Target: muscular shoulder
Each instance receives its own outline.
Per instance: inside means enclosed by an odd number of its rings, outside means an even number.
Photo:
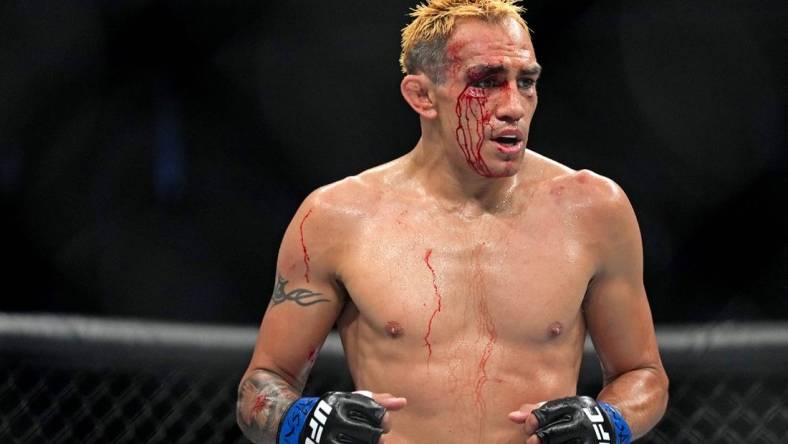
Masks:
[[[552,195],[560,198],[564,204],[592,208],[620,203],[627,198],[621,189],[613,180],[586,169],[576,170],[532,151],[528,151],[527,164],[527,177],[529,181],[544,189]]]
[[[564,191],[572,204],[595,212],[599,211],[603,213],[617,209],[628,202],[625,194],[619,185],[612,180],[589,170],[584,169],[559,175],[553,178],[550,189],[553,194]]]
[[[402,166],[400,161],[393,161],[370,169],[317,189],[306,199],[305,204],[310,204],[332,213],[338,217],[356,217],[373,215],[385,202],[392,190],[396,188],[395,183],[400,179]]]
[[[581,242],[589,246],[598,255],[600,271],[639,269],[641,244],[640,232],[634,211],[626,195],[620,186],[612,180],[588,170],[580,170],[558,175],[549,181],[550,198],[561,201],[559,206],[565,218],[572,221]]]
[[[639,228],[634,211],[625,193],[619,185],[612,180],[588,170],[581,170],[554,177],[550,189],[553,197],[563,189],[565,204],[561,205],[567,217],[575,221],[579,236],[597,252],[601,261],[600,266],[606,270],[636,267],[641,262],[635,258],[640,257],[641,241]]]
[[[374,209],[374,204],[379,198],[379,189],[358,176],[351,176],[339,181],[321,187],[312,192],[307,198],[304,203],[340,218],[358,216],[363,215]]]
[[[625,193],[619,185],[611,179],[588,170],[579,170],[555,178],[551,188],[551,194],[560,193],[562,188],[566,194],[569,206],[568,210],[587,226],[599,234],[609,235],[614,234],[626,225],[634,223],[634,217],[631,205]]]
[[[531,175],[538,189],[566,215],[582,223],[597,235],[614,234],[625,226],[635,223],[633,211],[626,194],[618,184],[609,178],[586,169],[575,170],[543,156],[531,152]]]
[[[295,276],[303,276],[306,283],[318,278],[331,276],[335,273],[338,261],[350,247],[361,226],[376,210],[377,203],[380,199],[378,187],[361,178],[353,176],[316,189],[302,203],[294,215],[286,231],[280,246],[278,269],[289,278]]]
[[[304,201],[296,214],[296,218],[303,217],[311,211],[310,218],[319,219],[325,234],[333,236],[347,234],[351,232],[361,224],[370,219],[378,212],[385,201],[386,188],[384,184],[385,177],[381,172],[374,170],[369,170],[364,172],[321,187],[312,192]]]

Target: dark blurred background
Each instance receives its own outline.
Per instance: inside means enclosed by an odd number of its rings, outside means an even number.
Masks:
[[[180,320],[257,324],[271,294],[278,242],[298,204],[311,190],[406,153],[418,140],[418,120],[399,97],[399,33],[416,1],[173,1],[127,0],[64,2],[32,0],[0,3],[0,238],[2,311],[48,311]],[[588,168],[612,178],[625,188],[638,214],[645,244],[646,282],[657,323],[788,318],[788,250],[786,240],[786,59],[788,2],[777,0],[540,1],[525,2],[539,60],[545,69],[539,88],[540,101],[528,146],[574,168]]]

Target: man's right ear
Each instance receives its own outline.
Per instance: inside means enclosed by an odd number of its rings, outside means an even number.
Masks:
[[[426,74],[421,73],[419,74],[409,74],[404,77],[401,83],[401,92],[406,102],[421,116],[427,119],[433,119],[437,117],[437,112],[434,101],[434,84]]]

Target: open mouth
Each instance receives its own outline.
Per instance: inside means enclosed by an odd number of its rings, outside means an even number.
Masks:
[[[519,144],[520,140],[517,136],[511,135],[505,136],[500,136],[493,139],[493,140],[502,145],[509,147],[514,147]]]

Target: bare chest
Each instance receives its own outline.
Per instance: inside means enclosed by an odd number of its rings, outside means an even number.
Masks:
[[[548,218],[531,221],[509,218],[474,221],[428,220],[401,216],[374,221],[354,239],[353,251],[342,270],[343,283],[359,312],[359,321],[375,333],[431,349],[433,345],[447,342],[493,340],[505,343],[542,342],[577,326],[582,300],[593,271],[593,258],[570,225]]]

